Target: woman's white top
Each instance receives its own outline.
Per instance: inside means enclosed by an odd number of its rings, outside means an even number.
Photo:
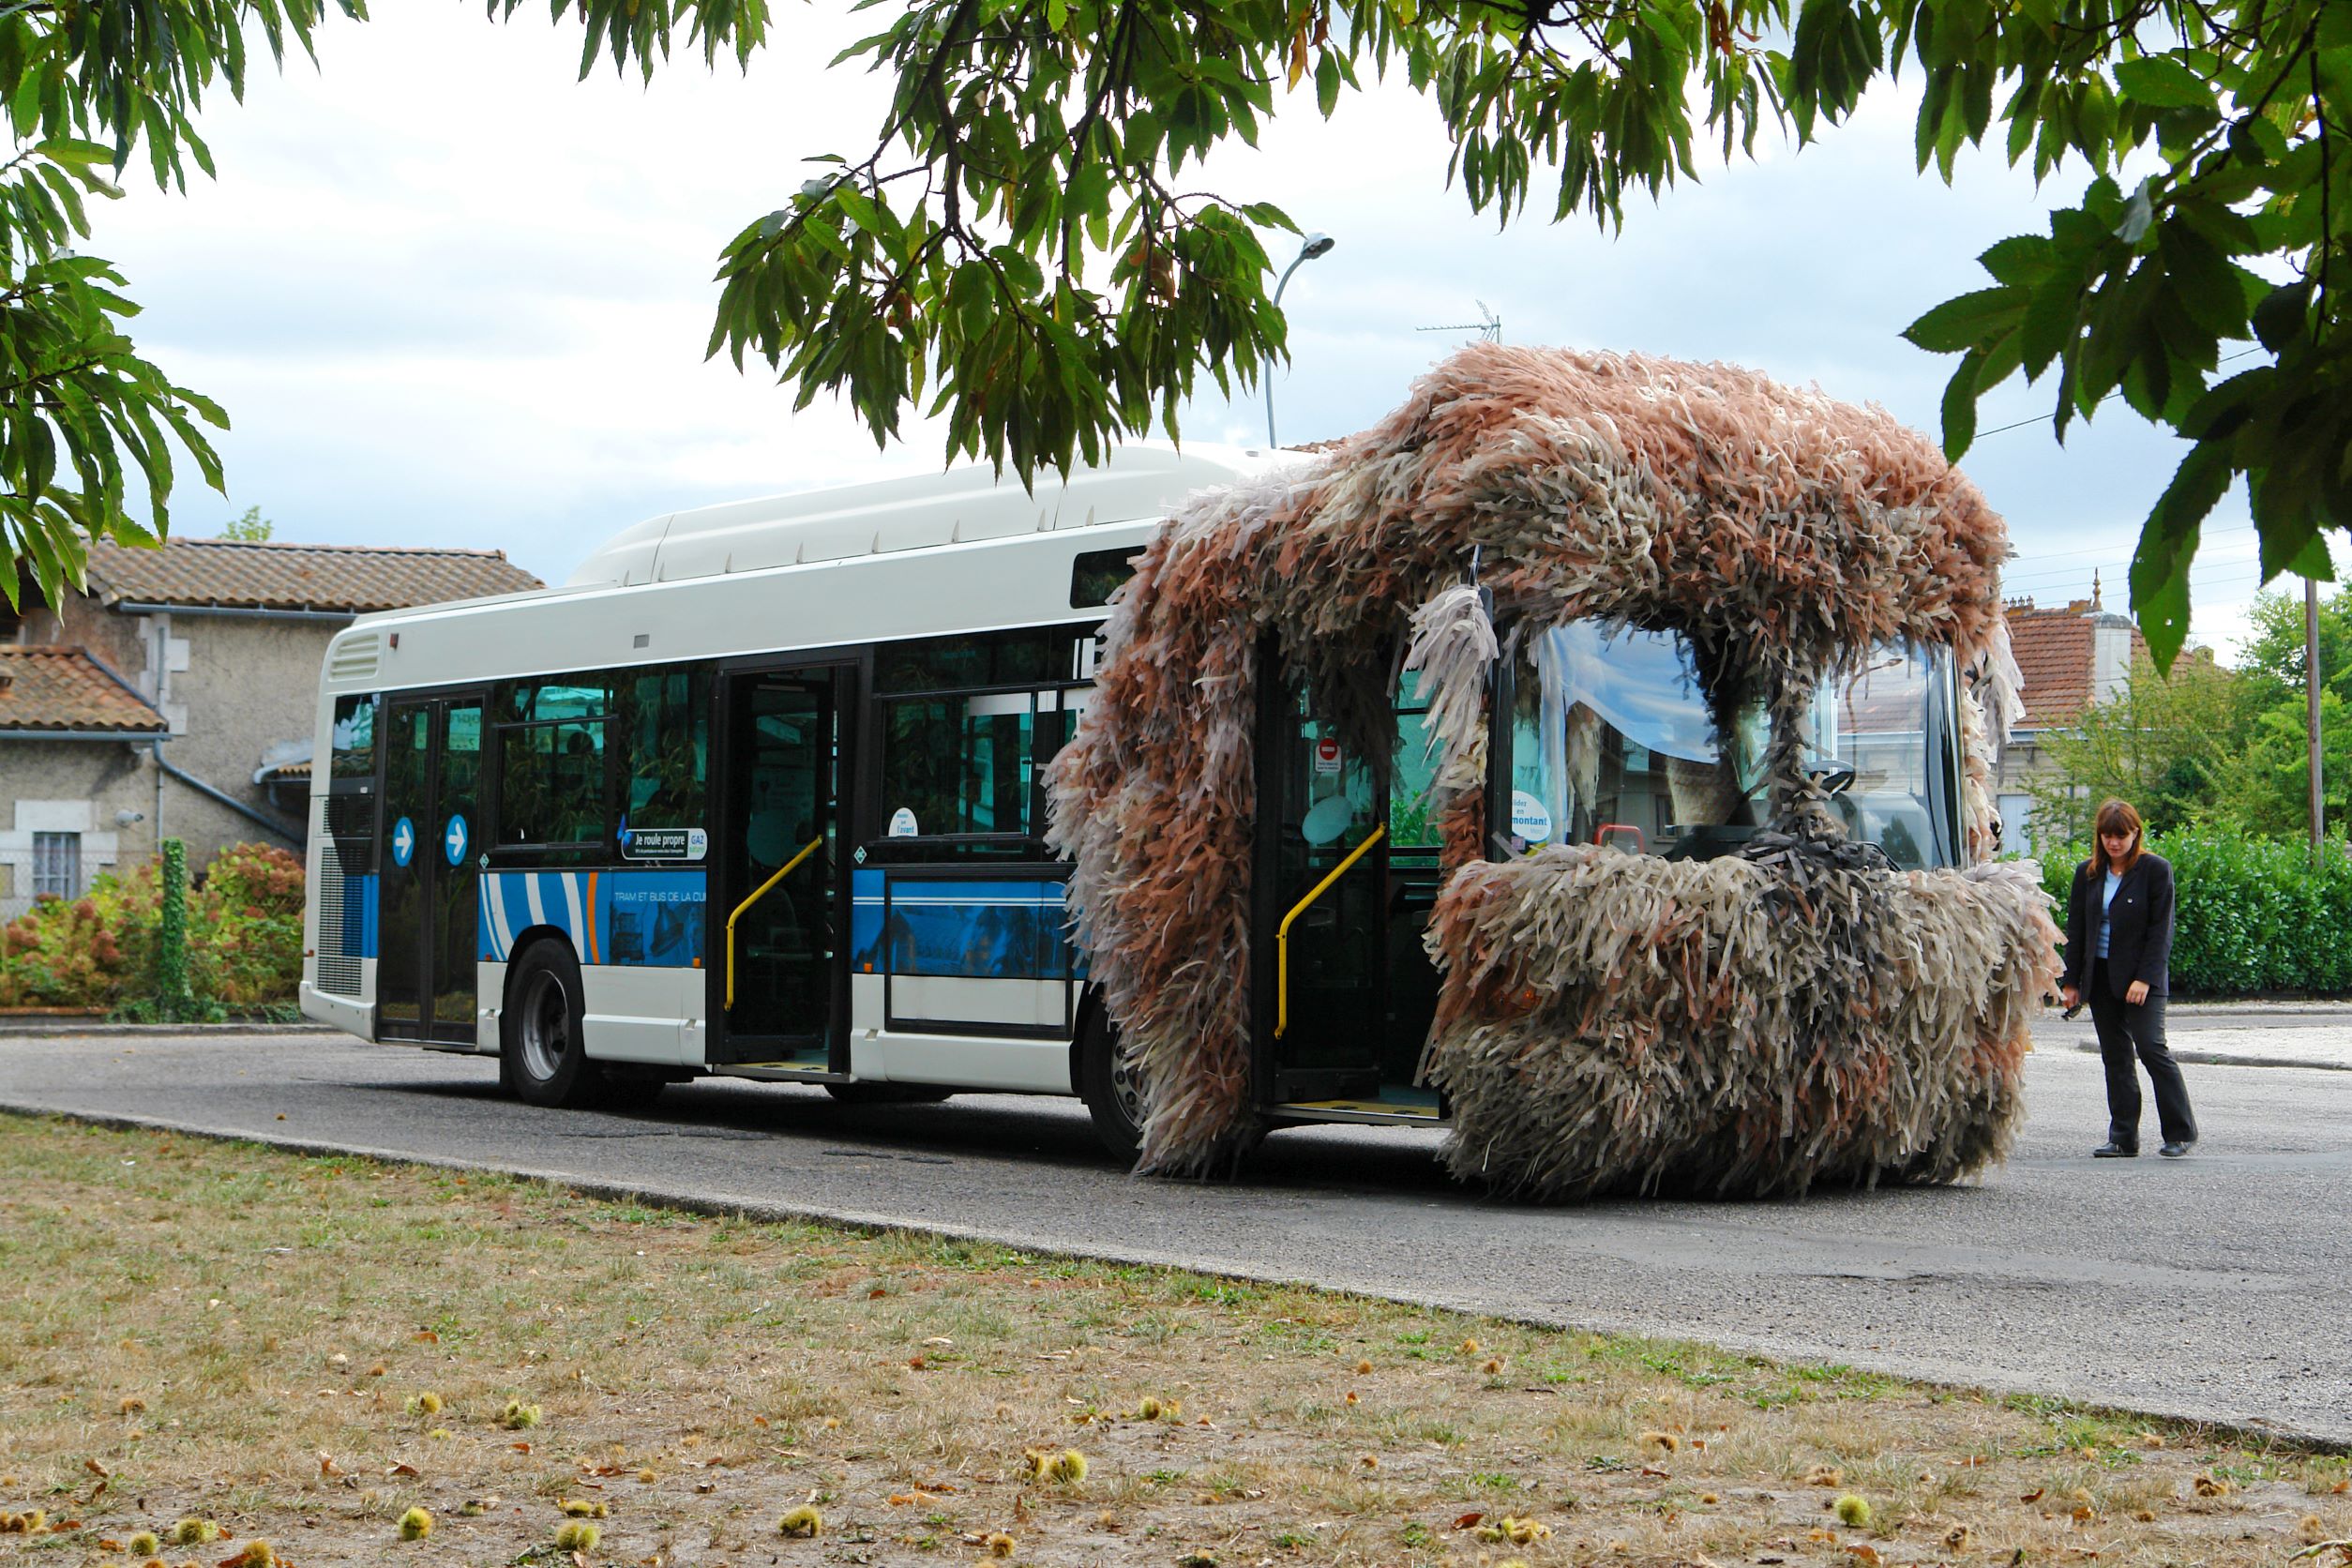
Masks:
[[[2102,908],[2096,947],[2096,956],[2104,960],[2109,955],[2109,931],[2108,912],[2120,882],[2121,874],[2110,868],[2104,876],[2102,897]]]

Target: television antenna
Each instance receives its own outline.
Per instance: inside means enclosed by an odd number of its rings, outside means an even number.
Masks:
[[[1502,340],[1502,319],[1481,299],[1477,304],[1481,318],[1479,322],[1418,327],[1413,330],[1424,332],[1445,332],[1476,331],[1487,341],[1500,344]]]

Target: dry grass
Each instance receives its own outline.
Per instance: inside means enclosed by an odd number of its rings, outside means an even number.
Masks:
[[[292,1563],[557,1563],[559,1530],[597,1534],[583,1561],[650,1565],[916,1561],[1318,1563],[1919,1563],[2277,1564],[2307,1542],[2352,1536],[2343,1457],[2238,1447],[2191,1429],[1943,1392],[1837,1368],[1787,1366],[1683,1345],[1556,1333],[1312,1292],[1083,1263],[914,1236],[716,1221],[591,1201],[535,1184],[0,1117],[0,1511],[47,1513],[38,1533],[0,1535],[0,1561],[128,1563],[134,1535],[217,1518],[224,1539],[161,1556],[214,1564],[265,1538]],[[1869,1528],[1842,1527],[1831,1510],[1848,1492],[1870,1502]],[[809,1507],[819,1533],[788,1538],[778,1521]],[[403,1543],[401,1517],[428,1510],[430,1536]]]

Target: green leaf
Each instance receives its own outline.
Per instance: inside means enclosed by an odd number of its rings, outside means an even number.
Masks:
[[[2236,337],[2246,325],[2243,294],[2230,263],[2193,225],[2177,219],[2164,222],[2158,231],[2159,249],[2175,291],[2191,316],[2203,327],[2220,337]]]
[[[1008,285],[1022,298],[1033,298],[1044,291],[1044,276],[1037,263],[1025,252],[1013,246],[998,246],[990,253],[1004,275]]]
[[[1983,364],[1982,356],[1974,350],[1966,354],[1946,387],[1941,406],[1944,454],[1948,461],[1956,463],[1973,443],[1977,424],[1978,379]]]
[[[2019,332],[2023,363],[2029,379],[2038,379],[2052,360],[2075,338],[2082,301],[2082,288],[2078,278],[2056,273],[2035,290],[2023,315]]]
[[[2180,420],[2178,428],[2182,435],[2199,442],[2222,443],[2228,440],[2247,422],[2263,395],[2269,391],[2277,376],[2276,368],[2265,365],[2243,371],[2207,390]]]
[[[1914,321],[1902,335],[1917,346],[1931,353],[1953,353],[1972,348],[1996,329],[2013,324],[2025,304],[2025,292],[2018,288],[2005,286],[1973,292],[1943,302]]]
[[[2159,109],[2212,108],[2214,100],[2210,85],[2172,55],[2155,55],[2117,63],[2113,72],[2118,93],[2128,100]]]
[[[44,141],[33,149],[37,154],[54,162],[79,167],[99,164],[111,164],[114,158],[114,149],[110,145],[88,141],[56,138]]]
[[[2026,234],[2003,239],[1981,253],[1979,262],[2002,284],[2030,287],[2048,276],[2055,266],[2055,247],[2050,239],[2043,235]]]
[[[2336,580],[2336,574],[2330,550],[2324,534],[2316,530],[2303,547],[2285,565],[2284,571],[2315,582],[2330,582]]]
[[[2253,310],[2252,322],[2258,339],[2266,349],[2277,354],[2303,332],[2307,322],[2312,288],[2309,282],[2298,281],[2278,286]]]
[[[2225,491],[2232,476],[2231,466],[2218,445],[2201,443],[2190,451],[2147,520],[2130,572],[2133,609],[2160,672],[2168,672],[2186,638],[2189,625],[2189,567],[2196,550],[2201,522]]]

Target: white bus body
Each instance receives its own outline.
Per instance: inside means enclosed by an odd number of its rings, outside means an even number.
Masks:
[[[490,690],[516,678],[701,664],[1021,627],[1093,627],[1103,609],[1072,604],[1073,565],[1080,556],[1138,550],[1183,496],[1266,466],[1258,452],[1133,446],[1033,495],[977,468],[717,506],[653,520],[617,535],[559,588],[362,617],[334,639],[325,657],[319,711],[302,1008],[306,1016],[369,1040],[387,1038],[379,992],[381,923],[370,904],[396,854],[381,768],[334,779],[339,704],[354,699]],[[710,1055],[715,988],[709,967],[602,962],[579,951],[587,1057],[682,1076],[705,1071],[827,1081],[914,1082],[982,1090],[1072,1093],[1068,997],[984,996],[991,982],[904,976],[899,1012],[979,1015],[988,1033],[906,1032],[889,1026],[882,973],[851,977],[845,1062],[717,1063]],[[581,907],[591,868],[497,870],[497,852],[469,840],[451,861],[448,822],[411,823],[407,864],[443,850],[445,882],[508,886],[508,909],[486,891],[477,896],[480,956],[469,1019],[444,1018],[413,1043],[445,1050],[500,1054],[512,927],[521,920],[582,931],[596,916]],[[365,844],[355,863],[340,866],[332,815],[339,812]],[[666,863],[707,877],[708,859]],[[709,842],[727,847],[737,836],[716,830]]]

